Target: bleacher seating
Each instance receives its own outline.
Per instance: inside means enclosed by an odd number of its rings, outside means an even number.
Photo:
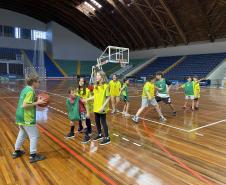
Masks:
[[[190,75],[192,76],[196,75],[200,77],[199,78],[205,77],[221,62],[226,58],[226,53],[220,53],[218,54],[208,54],[194,55],[190,55],[185,58],[181,63],[176,66],[165,75],[168,79],[175,80],[184,80],[185,77]]]
[[[80,74],[83,75],[90,75],[92,71],[92,66],[97,64],[97,62],[95,61],[80,61],[81,66],[80,69]]]
[[[168,72],[165,74],[166,78],[173,80],[183,80],[186,76],[190,75],[192,76],[196,75],[200,78],[205,77],[219,64],[226,58],[226,53],[218,53],[216,54],[209,54],[189,55],[180,63],[174,67]],[[183,56],[174,56],[170,57],[160,57],[150,64],[136,74],[137,77],[147,76],[151,74],[155,74],[158,71],[163,71],[179,60]],[[76,74],[78,64],[76,60],[59,60],[55,62],[63,69],[63,70],[68,76],[72,76]],[[64,77],[59,70],[54,64],[51,60],[45,52],[44,59],[47,73],[47,77]],[[7,60],[16,60],[21,54],[21,50],[19,49],[4,48],[0,48],[0,59]],[[95,59],[91,61],[80,61],[81,66],[80,67],[80,75],[90,75],[91,73],[92,66],[97,64]],[[120,64],[115,64],[110,63],[103,66],[104,71],[106,72],[108,76],[114,73],[120,69]],[[130,59],[130,64],[133,68],[138,66],[144,63],[148,59]],[[24,50],[29,60],[33,62],[34,51],[30,50]],[[3,65],[1,73],[5,75],[5,68]]]
[[[0,59],[10,60],[14,60],[21,59],[21,53],[19,49],[9,48],[4,48],[0,47]]]
[[[146,62],[148,59],[144,58],[145,59],[130,59],[129,64],[129,65],[133,65],[133,67],[136,67]]]
[[[47,55],[45,52],[44,56],[44,60],[45,64],[46,72],[47,77],[63,77],[63,76],[57,67],[53,64],[51,60]],[[24,50],[30,61],[33,63],[33,59],[34,51],[30,50]]]
[[[56,60],[56,62],[63,70],[69,77],[71,77],[75,75],[77,71],[77,61],[73,60]]]
[[[158,71],[163,71],[179,60],[182,57],[180,56],[174,56],[170,57],[160,57],[158,58],[153,62],[141,70],[135,75],[139,77],[144,77],[149,75],[153,75]]]

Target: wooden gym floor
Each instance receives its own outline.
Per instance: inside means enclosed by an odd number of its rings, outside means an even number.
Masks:
[[[113,115],[108,114],[108,120],[111,136],[111,144],[106,146],[99,146],[98,143],[93,141],[86,145],[81,145],[82,134],[77,135],[74,140],[65,140],[64,135],[69,131],[69,122],[66,114],[65,99],[67,88],[75,83],[71,80],[50,80],[46,82],[46,90],[51,96],[51,103],[48,109],[42,110],[38,110],[37,117],[40,131],[39,152],[45,155],[48,159],[35,164],[28,163],[29,151],[29,144],[26,140],[24,147],[26,155],[19,159],[13,160],[10,156],[14,149],[14,145],[18,130],[15,124],[15,113],[19,92],[23,86],[23,82],[12,82],[0,85],[0,184],[43,185],[49,184],[52,185],[95,185],[104,184],[159,185],[164,184],[179,185],[188,184],[192,185],[211,184],[226,184],[226,90],[220,89],[202,89],[202,93],[199,111],[192,112],[189,110],[185,111],[181,109],[184,101],[183,93],[172,90],[171,95],[178,113],[176,117],[171,116],[171,113],[168,107],[161,104],[162,110],[168,121],[163,124],[159,122],[156,113],[150,108],[145,111],[139,124],[135,124],[129,119],[123,118],[120,113]],[[130,113],[134,114],[140,105],[140,93],[141,87],[136,87],[132,86],[130,89],[130,100],[131,104]],[[123,103],[120,103],[120,109]],[[94,133],[96,130],[94,126]]]

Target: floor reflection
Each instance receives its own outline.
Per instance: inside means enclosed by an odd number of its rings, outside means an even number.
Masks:
[[[134,178],[136,182],[135,184],[142,185],[162,185],[163,183],[162,181],[153,175],[149,173],[146,172],[133,164],[132,164],[126,159],[120,156],[119,154],[116,154],[112,156],[108,162],[108,168],[112,170],[116,170],[116,173],[122,173],[126,174],[127,177]]]

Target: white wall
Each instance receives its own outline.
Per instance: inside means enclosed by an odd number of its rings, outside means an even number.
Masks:
[[[51,54],[52,54],[55,59],[76,60],[95,60],[103,52],[94,46],[83,39],[62,26],[54,22],[51,22],[47,24],[28,16],[15,12],[3,9],[0,9],[0,25],[12,26],[16,27],[17,26],[22,28],[35,29],[40,30],[47,31],[47,35],[46,50]],[[18,39],[6,37],[0,37],[0,47],[12,48],[27,49],[34,49],[34,41],[26,39]]]
[[[226,41],[222,39],[213,43],[207,42],[202,42],[192,43],[188,45],[178,46],[174,47],[160,48],[156,49],[142,50],[131,52],[130,53],[130,58],[149,58],[153,56],[153,55],[160,56],[172,56],[183,55],[198,54],[215,53],[226,52]]]
[[[62,26],[54,22],[51,22],[52,40],[52,47],[53,57],[56,59],[75,60],[96,60],[96,58],[103,52],[97,48],[80,37]]]
[[[46,30],[46,24],[38,20],[28,16],[12,11],[0,8],[0,25],[12,26],[16,26],[24,28],[33,29],[42,30]]]
[[[208,75],[207,78],[211,80],[222,80],[225,76],[226,78],[226,60],[224,60],[221,64],[217,66],[217,68]]]
[[[0,9],[0,25],[10,26],[17,27],[25,28],[29,29],[46,30],[46,24],[42,22],[30,17],[16,12],[10,11],[11,10]],[[34,41],[26,39],[18,39],[7,37],[1,37],[0,35],[0,47],[12,48],[29,49],[33,49],[34,47]]]
[[[6,37],[0,37],[0,47],[11,48],[27,49],[33,49],[34,47],[34,41],[29,40],[25,39],[17,39]]]

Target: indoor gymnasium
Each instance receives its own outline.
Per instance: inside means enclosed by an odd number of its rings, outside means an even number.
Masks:
[[[220,0],[45,0],[0,0],[0,185],[171,185],[226,185],[226,180],[226,0]]]

